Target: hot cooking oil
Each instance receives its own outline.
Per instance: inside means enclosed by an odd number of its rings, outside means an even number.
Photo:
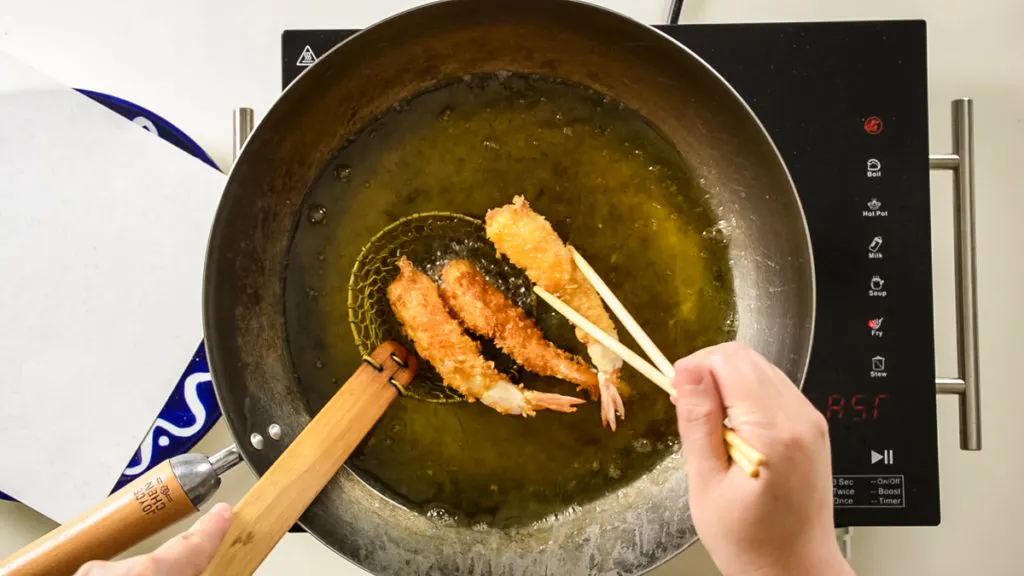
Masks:
[[[358,366],[360,354],[354,342],[347,301],[348,281],[360,249],[377,233],[400,218],[431,211],[453,212],[482,220],[486,211],[524,195],[566,241],[577,247],[671,360],[733,337],[734,299],[725,241],[697,183],[674,147],[639,114],[613,99],[583,87],[545,78],[512,74],[488,74],[455,79],[397,104],[347,141],[309,191],[296,229],[285,280],[287,333],[295,371],[310,411],[317,411]],[[628,386],[625,418],[614,432],[602,427],[598,402],[592,400],[571,415],[541,411],[533,418],[500,415],[479,403],[433,403],[410,398],[398,398],[346,464],[383,495],[438,522],[506,526],[529,523],[600,496],[636,479],[679,448],[674,409],[666,394],[627,366],[622,375]],[[530,309],[549,340],[586,358],[567,321],[541,302]],[[571,384],[513,369],[506,360],[498,364],[527,388],[586,397]],[[635,351],[640,349],[620,325],[620,338]],[[499,356],[492,345],[484,353]]]

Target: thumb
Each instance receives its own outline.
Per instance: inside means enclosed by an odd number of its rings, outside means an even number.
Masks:
[[[676,362],[673,383],[678,395],[673,399],[676,407],[678,425],[684,457],[691,481],[698,485],[707,485],[728,471],[729,463],[723,433],[723,411],[721,397],[710,369],[693,357]]]
[[[218,503],[195,523],[190,529],[167,542],[151,553],[153,563],[161,569],[158,573],[172,575],[197,575],[202,573],[213,558],[230,527],[232,519],[232,510],[227,504]]]

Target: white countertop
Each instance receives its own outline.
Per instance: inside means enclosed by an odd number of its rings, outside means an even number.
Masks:
[[[1024,4],[1018,0],[991,0],[981,3],[922,0],[866,0],[859,2],[818,2],[811,0],[688,0],[682,16],[686,22],[925,18],[929,25],[931,151],[949,152],[949,100],[965,95],[975,99],[978,239],[984,450],[978,453],[959,452],[955,399],[939,398],[940,457],[943,522],[939,528],[857,528],[853,535],[853,565],[861,574],[880,575],[918,573],[940,576],[974,572],[996,575],[1020,573],[1016,535],[1024,509],[1017,482],[1024,472],[1017,447],[1024,428],[1019,412],[1024,396],[1016,361],[1024,334],[1024,305],[1021,300],[1024,197],[1019,192],[1024,126]],[[138,3],[122,0],[65,1],[50,3],[4,0],[0,13],[0,47],[71,86],[107,92],[141,104],[173,122],[203,146],[223,168],[231,161],[231,109],[247,105],[262,115],[280,91],[280,32],[287,28],[339,28],[363,26],[417,3],[410,0],[379,0],[375,2],[235,0],[148,3],[143,17]],[[947,375],[955,369],[952,254],[952,218],[949,174],[939,173],[933,177],[933,232],[938,370]],[[262,566],[260,574],[366,574],[306,535],[287,535]],[[52,522],[19,504],[0,503],[0,556],[4,556],[53,528]],[[605,0],[596,2],[647,22],[663,22],[669,0]],[[656,576],[672,574],[718,574],[699,545],[652,573]],[[227,474],[216,500],[235,503],[255,480],[242,465]],[[208,454],[232,442],[222,422],[196,447]],[[137,546],[130,554],[150,550],[189,524],[187,520]]]

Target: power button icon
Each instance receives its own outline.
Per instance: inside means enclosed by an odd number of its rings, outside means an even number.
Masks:
[[[871,116],[864,120],[863,129],[870,135],[876,135],[881,133],[883,129],[883,121],[877,116]]]

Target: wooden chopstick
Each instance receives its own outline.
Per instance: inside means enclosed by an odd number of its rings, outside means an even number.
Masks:
[[[734,462],[750,477],[755,478],[759,476],[759,466],[749,460],[747,456],[743,452],[734,445],[727,445],[727,449],[728,453]]]
[[[665,391],[671,396],[675,396],[677,392],[671,385],[671,378],[657,369],[619,341],[599,328],[555,296],[538,286],[534,286],[534,291],[557,311],[567,318],[573,324],[578,326],[614,352],[629,364]]]
[[[730,446],[735,448],[743,454],[754,466],[758,466],[762,464],[766,461],[765,457],[744,439],[740,436],[731,428],[725,426],[724,436],[726,441]]]
[[[662,373],[670,377],[674,374],[674,369],[673,365],[654,343],[596,272],[582,256],[571,245],[569,248],[577,265],[615,315],[621,322]]]
[[[630,334],[659,367],[654,367],[615,338],[606,333],[559,299],[539,286],[534,286],[534,291],[557,311],[618,355],[625,361],[673,397],[678,393],[670,384],[675,370],[670,362],[589,264],[574,248],[570,247],[575,263]],[[725,441],[731,458],[751,477],[759,477],[759,467],[767,458],[729,427],[723,424]]]

